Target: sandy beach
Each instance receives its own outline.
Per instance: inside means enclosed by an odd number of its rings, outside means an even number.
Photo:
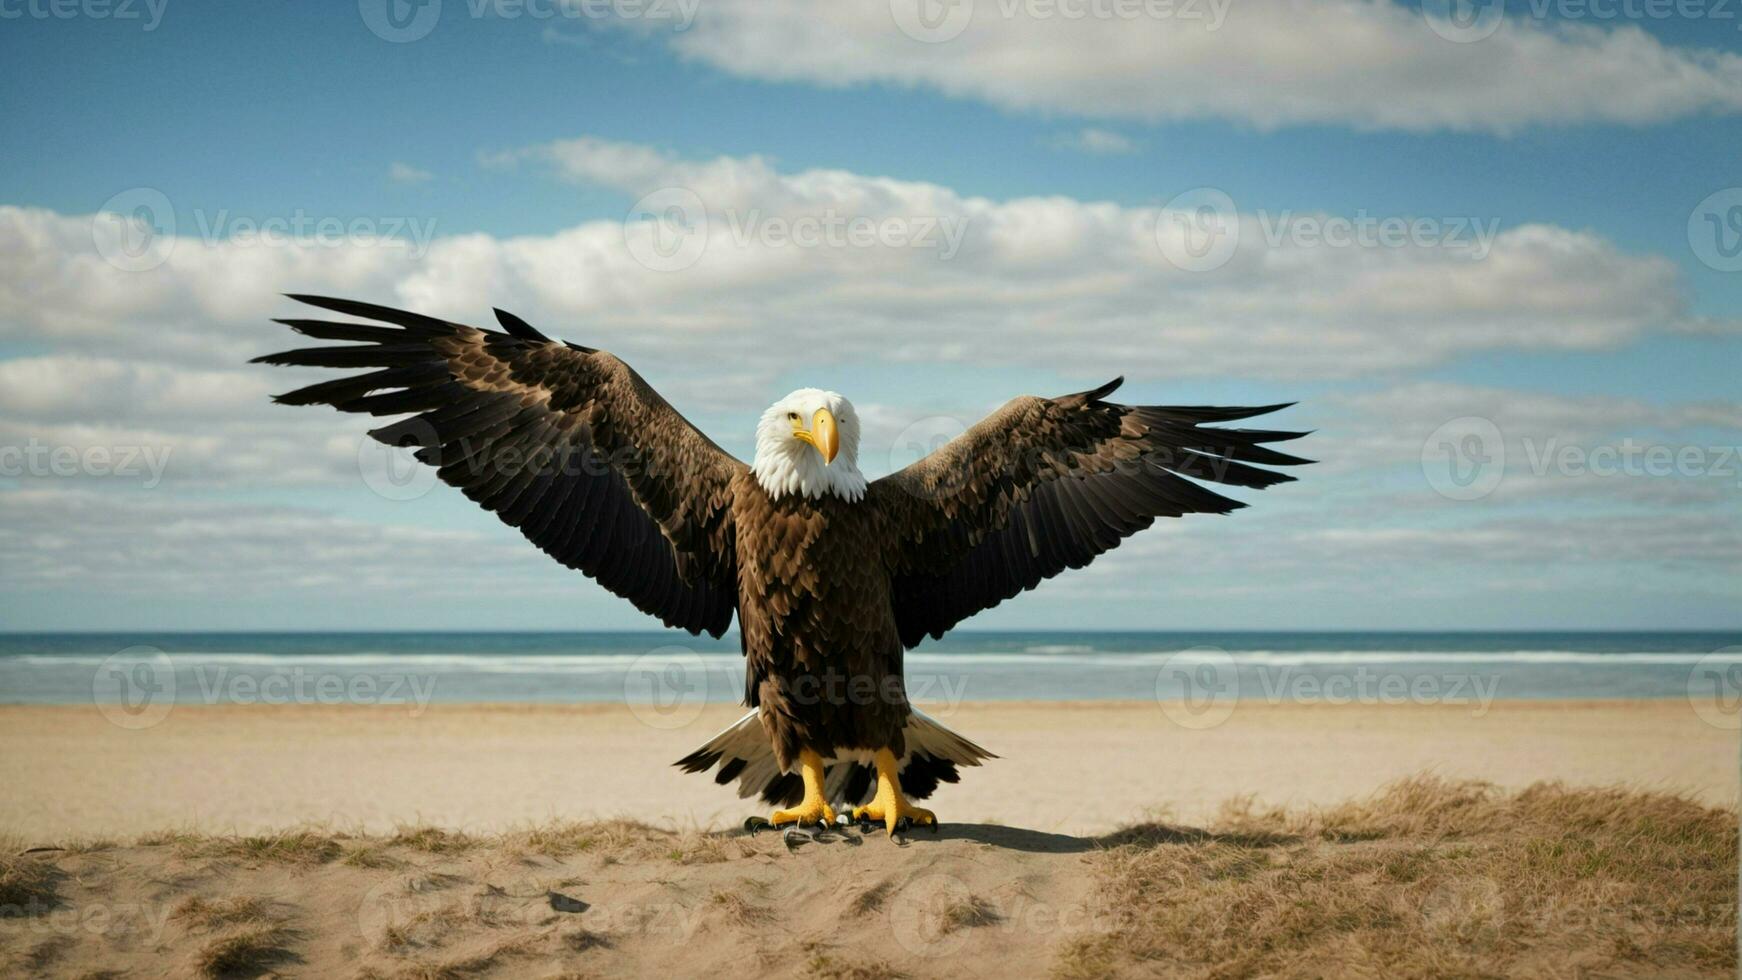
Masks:
[[[306,824],[379,834],[404,824],[427,824],[472,832],[493,832],[551,820],[631,819],[671,829],[734,827],[765,808],[669,764],[739,715],[733,706],[711,705],[679,728],[653,727],[624,705],[432,705],[424,707],[182,706],[152,728],[123,730],[91,706],[0,707],[0,830],[36,840],[139,834],[173,828],[245,834]],[[1205,820],[1227,799],[1249,793],[1265,805],[1327,804],[1367,794],[1393,779],[1423,773],[1519,788],[1543,780],[1684,792],[1713,805],[1734,806],[1738,796],[1737,735],[1702,722],[1685,700],[1560,702],[1499,701],[1488,706],[1242,705],[1217,726],[1182,728],[1152,702],[964,703],[941,719],[1002,757],[940,789],[930,804],[945,822],[996,822],[1047,833],[1098,835],[1158,811],[1188,822]]]
[[[123,730],[91,706],[0,708],[0,971],[8,975],[427,978],[693,975],[734,964],[762,975],[852,978],[1062,976],[1734,976],[1737,737],[1703,722],[1684,701],[1498,702],[1489,707],[1244,705],[1211,728],[1183,728],[1153,703],[968,703],[946,719],[1003,756],[933,797],[943,828],[896,839],[848,830],[812,840],[738,830],[744,816],[766,810],[668,764],[736,714],[714,705],[679,728],[656,728],[626,705],[434,705],[420,712],[382,707],[180,707],[145,730]]]

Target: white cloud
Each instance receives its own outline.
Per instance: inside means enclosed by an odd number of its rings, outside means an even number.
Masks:
[[[990,200],[931,184],[824,169],[784,173],[759,156],[684,161],[645,146],[580,138],[512,152],[500,159],[541,161],[569,179],[612,186],[634,196],[681,187],[706,246],[679,272],[649,268],[633,253],[653,240],[655,222],[589,221],[555,234],[501,238],[478,233],[436,238],[425,253],[390,242],[351,242],[328,246],[161,239],[162,264],[132,273],[103,260],[90,219],[0,206],[0,335],[51,340],[58,352],[161,357],[183,365],[233,366],[286,340],[266,317],[301,314],[279,292],[326,292],[406,305],[471,321],[501,306],[572,336],[680,376],[729,376],[749,386],[818,362],[915,361],[1033,365],[1098,376],[1115,366],[1137,376],[1345,377],[1431,365],[1471,351],[1517,349],[1590,350],[1616,347],[1659,329],[1713,329],[1690,314],[1685,283],[1667,258],[1626,254],[1593,233],[1535,224],[1500,230],[1492,239],[1333,245],[1295,237],[1288,230],[1323,216],[1240,213],[1237,246],[1220,268],[1198,273],[1175,266],[1195,211],[1051,197]]]
[[[1579,396],[1422,380],[1365,392],[1332,394],[1325,401],[1327,408],[1341,413],[1338,431],[1326,432],[1329,439],[1344,439],[1343,454],[1366,465],[1377,461],[1412,462],[1419,458],[1424,440],[1445,423],[1464,417],[1491,420],[1506,440],[1507,457],[1522,463],[1529,456],[1526,443],[1591,446],[1616,444],[1627,438],[1665,444],[1700,440],[1699,430],[1716,430],[1721,436],[1714,442],[1742,440],[1742,402],[1719,400],[1651,404],[1638,399],[1603,395]]]
[[[445,530],[345,519],[289,507],[251,505],[161,494],[127,495],[55,488],[0,492],[0,591],[13,594],[48,588],[71,588],[96,595],[215,596],[237,599],[294,592],[311,596],[472,597],[485,586],[510,595],[524,589],[546,594],[575,594],[581,582],[529,546],[512,529]]]
[[[1136,144],[1129,138],[1117,132],[1094,127],[1087,127],[1072,133],[1064,134],[1055,139],[1054,145],[1062,149],[1073,150],[1095,155],[1122,155],[1135,152]]]
[[[389,179],[395,183],[412,184],[427,182],[433,178],[435,174],[400,161],[394,161],[389,168]]]
[[[1146,120],[1227,118],[1262,127],[1320,124],[1420,132],[1442,130],[1510,132],[1526,126],[1603,122],[1643,125],[1709,112],[1733,112],[1742,106],[1742,56],[1667,46],[1639,28],[1510,17],[1491,36],[1472,44],[1447,41],[1416,9],[1386,0],[1254,0],[1143,4],[979,0],[945,9],[972,11],[969,19],[934,32],[908,24],[921,37],[949,37],[931,44],[904,33],[898,23],[916,1],[816,5],[795,0],[719,0],[701,5],[694,23],[679,33],[645,20],[622,19],[621,27],[661,39],[682,56],[743,77],[836,86],[872,83],[921,87],[1015,111]]]

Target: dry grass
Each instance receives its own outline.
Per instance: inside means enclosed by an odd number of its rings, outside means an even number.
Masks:
[[[857,915],[862,915],[877,911],[881,909],[893,889],[893,881],[889,879],[884,879],[863,891],[855,897],[851,905],[852,912]]]
[[[439,856],[457,856],[483,849],[498,849],[513,855],[562,858],[580,854],[595,856],[605,863],[656,858],[680,864],[711,864],[749,856],[755,849],[734,835],[695,830],[671,831],[621,819],[591,823],[562,822],[530,827],[484,837],[430,826],[403,826],[384,837],[360,837],[313,828],[299,828],[266,835],[242,836],[209,835],[180,830],[143,835],[134,841],[136,846],[171,847],[182,857],[215,857],[308,866],[338,861],[347,866],[365,869],[394,869],[406,865],[404,851]],[[62,847],[62,853],[79,853],[121,846],[106,840]]]
[[[197,952],[192,966],[200,976],[215,978],[257,976],[285,963],[294,962],[299,958],[288,946],[296,937],[291,931],[273,924],[238,929],[210,941]]]
[[[946,934],[969,928],[992,925],[1002,921],[1002,917],[992,905],[977,896],[969,895],[948,903],[939,912],[939,934]]]
[[[189,858],[219,858],[240,860],[258,864],[283,864],[308,867],[327,863],[341,856],[343,849],[339,842],[344,836],[313,829],[296,829],[260,835],[204,835],[183,831],[166,832],[143,836],[135,842],[142,846],[165,846],[173,848],[179,856]]]
[[[720,910],[723,916],[729,922],[742,928],[764,924],[773,920],[774,916],[772,911],[766,907],[751,902],[736,892],[720,889],[713,892],[709,899],[710,903]]]
[[[563,822],[526,828],[504,835],[503,844],[519,852],[555,857],[562,857],[578,853],[623,853],[634,849],[652,833],[658,833],[645,826],[631,821],[612,820],[593,823]]]
[[[562,934],[562,945],[573,952],[583,952],[593,949],[610,949],[613,944],[610,938],[600,933],[583,928],[578,928]]]
[[[455,934],[473,917],[457,905],[448,904],[411,915],[403,922],[390,923],[383,928],[379,946],[385,951],[398,954],[415,948],[433,948],[441,945],[446,938]]]
[[[275,921],[270,904],[266,900],[249,896],[242,896],[213,900],[192,896],[180,903],[172,912],[170,918],[192,929],[213,930],[228,926],[269,924]]]
[[[871,961],[849,962],[828,953],[818,952],[813,954],[806,964],[806,975],[824,980],[901,980],[909,975],[881,961]]]
[[[1056,969],[1067,977],[1134,975],[1183,977],[1365,975],[1405,976],[1571,975],[1661,973],[1735,975],[1737,815],[1674,796],[1617,789],[1570,789],[1549,783],[1508,794],[1486,784],[1421,777],[1394,784],[1369,799],[1316,811],[1257,810],[1249,801],[1235,801],[1207,831],[1184,831],[1153,823],[1107,837],[1110,849],[1096,859],[1106,884],[1092,934],[1063,947]]]
[[[19,917],[37,915],[53,908],[58,904],[57,883],[62,876],[61,872],[52,865],[31,855],[6,854],[0,856],[0,917]]]
[[[64,853],[73,855],[97,853],[112,850],[118,847],[119,843],[111,838],[101,837],[75,838],[61,844],[61,849]]]
[[[479,843],[467,834],[428,826],[418,827],[401,827],[385,843],[390,846],[398,846],[425,853],[438,854],[457,854],[471,849]]]
[[[755,849],[735,836],[690,829],[679,831],[665,830],[628,820],[609,820],[592,823],[561,823],[528,828],[508,833],[497,838],[497,843],[515,853],[559,857],[581,854],[596,856],[606,863],[657,858],[685,865],[718,863],[751,855]]]
[[[537,942],[527,936],[501,941],[481,952],[437,961],[421,961],[404,964],[385,974],[373,969],[363,971],[359,976],[365,980],[462,980],[490,972],[503,965],[506,960],[533,952]]]
[[[33,975],[46,972],[57,959],[73,945],[73,939],[64,935],[56,935],[31,942],[19,951],[11,964],[21,972]]]
[[[381,869],[393,869],[403,866],[403,862],[389,854],[383,844],[367,843],[347,850],[341,860],[342,864],[351,867],[376,870]]]

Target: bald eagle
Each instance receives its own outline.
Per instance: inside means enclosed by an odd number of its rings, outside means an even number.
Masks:
[[[255,359],[270,364],[370,370],[280,394],[276,402],[406,418],[369,432],[382,443],[416,448],[414,456],[564,565],[581,571],[669,627],[721,637],[737,614],[746,669],[745,717],[676,764],[697,773],[719,766],[716,781],[780,807],[769,819],[774,825],[835,823],[837,805],[892,832],[909,823],[937,825],[933,813],[912,804],[991,754],[910,706],[903,684],[903,652],[1068,568],[1080,568],[1160,517],[1229,512],[1244,505],[1204,488],[1204,482],[1261,489],[1293,478],[1264,468],[1308,462],[1264,446],[1305,433],[1209,426],[1287,407],[1148,407],[1107,402],[1120,380],[1058,398],[1021,397],[901,471],[869,482],[859,469],[860,420],[848,399],[827,390],[799,389],[769,407],[757,423],[754,460],[745,466],[697,430],[624,362],[602,350],[551,340],[514,315],[497,310],[498,332],[367,303],[314,296],[290,298],[369,323],[280,319],[302,335],[344,344],[292,350]]]

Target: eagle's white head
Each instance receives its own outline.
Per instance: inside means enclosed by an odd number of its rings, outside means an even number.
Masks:
[[[766,409],[758,424],[756,448],[752,469],[759,483],[772,498],[796,493],[812,499],[829,493],[853,502],[865,495],[866,482],[857,465],[861,423],[851,403],[839,393],[804,387],[789,394]]]

